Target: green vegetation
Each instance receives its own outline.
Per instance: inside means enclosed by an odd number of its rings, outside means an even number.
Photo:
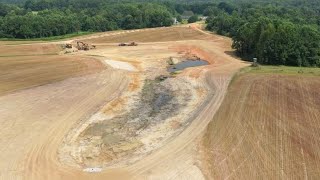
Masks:
[[[252,60],[255,56],[260,64],[316,67],[320,67],[320,0],[314,0],[226,0],[222,2],[218,0],[135,0],[129,1],[123,0],[15,0],[1,0],[7,3],[0,3],[0,38],[15,39],[55,40],[80,35],[87,33],[123,29],[135,29],[153,27],[172,26],[174,16],[183,24],[198,21],[198,15],[208,16],[206,29],[233,38],[233,48],[237,49],[237,54],[245,60]]]
[[[237,54],[241,57],[247,60],[251,60],[255,57],[258,58],[258,62],[262,64],[273,65],[305,66],[320,67],[320,10],[319,6],[312,6],[313,1],[307,2],[303,5],[293,4],[294,0],[290,2],[294,5],[286,4],[272,4],[272,0],[269,4],[263,5],[263,3],[254,4],[244,3],[233,4],[223,3],[207,8],[205,12],[209,17],[207,20],[207,30],[215,31],[219,34],[229,36],[233,38],[233,48],[237,49]]]
[[[173,14],[169,8],[162,4],[152,3],[107,3],[107,1],[99,0],[93,0],[89,1],[85,0],[73,0],[69,1],[53,0],[29,0],[25,2],[23,6],[2,4],[0,2],[0,38],[16,38],[21,39],[40,38],[56,36],[63,36],[67,34],[72,37],[79,32],[97,32],[121,29],[136,29],[150,27],[159,27],[172,25],[173,21]],[[58,39],[62,37],[52,38],[54,39]]]
[[[307,75],[320,76],[320,68],[301,67],[282,66],[260,66],[258,67],[249,67],[245,68],[240,72],[247,72],[261,74],[267,73],[268,74],[278,74],[297,75]]]
[[[188,23],[193,23],[199,21],[199,19],[198,15],[194,15],[192,16],[188,19]]]
[[[178,15],[176,18],[178,22],[182,22],[183,20],[181,15]]]
[[[123,0],[37,0],[0,0],[0,38],[5,38],[10,39],[14,38],[19,39],[26,39],[43,38],[57,36],[63,36],[69,34],[76,34],[79,32],[99,32],[122,29],[134,29],[155,27],[170,26],[173,24],[173,17],[177,17],[179,22],[184,22],[185,17],[180,16],[187,13],[195,14],[202,14],[206,7],[214,4],[209,2],[183,1],[168,1],[146,0],[135,0],[131,1]],[[52,39],[61,39],[59,37]]]
[[[29,41],[52,41],[64,39],[76,37],[85,35],[89,35],[93,33],[94,32],[85,32],[79,31],[81,32],[70,33],[72,34],[67,34],[59,36],[55,36],[39,38],[24,39],[12,38],[0,38],[1,41],[22,41],[20,42]],[[18,44],[22,44],[24,43],[20,43]]]

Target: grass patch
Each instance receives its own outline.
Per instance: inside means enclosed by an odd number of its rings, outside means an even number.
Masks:
[[[181,23],[182,24],[188,24],[188,20],[187,19],[183,19]]]
[[[299,67],[281,66],[260,66],[258,67],[247,67],[241,70],[241,71],[260,74],[262,73],[269,74],[279,74],[296,75],[311,75],[320,76],[320,68],[303,67]]]
[[[0,38],[0,41],[22,41],[20,42],[27,41],[52,41],[65,39],[70,38],[86,35],[92,34],[96,32],[75,32],[77,33],[73,33],[59,36],[55,36],[40,38],[23,39],[11,38]],[[23,44],[22,42],[21,44]]]

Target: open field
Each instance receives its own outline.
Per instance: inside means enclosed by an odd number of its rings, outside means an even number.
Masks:
[[[55,55],[59,53],[62,50],[60,46],[55,44],[26,44],[24,45],[5,45],[1,46],[0,51],[0,57],[13,57],[17,56],[44,55]]]
[[[120,36],[119,31],[95,34],[72,39],[93,42],[98,46],[95,50],[74,52],[67,55],[61,55],[59,42],[51,42],[38,44],[6,46],[5,57],[2,57],[0,63],[3,67],[2,81],[7,83],[0,98],[0,160],[0,179],[54,179],[185,179],[204,179],[199,163],[198,141],[222,102],[232,76],[240,69],[249,65],[233,57],[230,39],[204,32],[195,26],[191,27],[179,27],[126,31]],[[167,69],[169,57],[173,57],[180,61],[192,57],[198,57],[208,61],[210,65],[189,68],[171,76]],[[133,40],[137,38],[142,39],[137,42],[147,42],[134,47],[120,47],[110,43]],[[166,80],[159,80],[160,76],[168,76]],[[43,55],[53,53],[58,55]],[[67,41],[60,41],[61,45]]]
[[[95,43],[112,43],[129,42],[133,41],[138,42],[162,42],[171,41],[192,40],[196,40],[209,38],[206,35],[194,29],[187,27],[173,27],[169,28],[164,28],[144,29],[132,31],[121,31],[113,35],[95,38],[89,39],[88,42]]]
[[[317,74],[320,70],[309,68],[275,67],[271,66],[263,66],[259,69],[255,68],[245,69],[243,73],[236,77],[231,85],[224,101],[211,123],[210,123],[203,139],[203,165],[208,179],[318,179],[320,175],[319,165],[320,159],[319,149],[320,145],[319,137],[320,93],[318,90],[320,87],[320,77],[309,74]]]
[[[0,57],[0,95],[18,90],[37,86],[55,82],[60,81],[64,79],[72,77],[86,74],[91,73],[98,72],[104,69],[104,65],[99,61],[95,59],[86,57],[76,56],[59,56],[55,55],[51,56],[45,55],[43,56],[29,56],[7,57]]]

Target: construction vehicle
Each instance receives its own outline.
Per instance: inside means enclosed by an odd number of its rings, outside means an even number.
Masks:
[[[134,42],[130,42],[132,43],[128,44],[128,46],[137,46],[138,44]]]
[[[117,46],[127,46],[127,44],[125,43],[121,43]]]
[[[117,46],[135,46],[139,45],[135,42],[131,42],[131,43],[126,44],[128,43],[121,43]]]
[[[71,49],[72,48],[72,44],[68,43],[65,45],[66,48]]]
[[[80,50],[88,51],[90,48],[89,49],[89,44],[79,41],[77,43],[77,49]]]

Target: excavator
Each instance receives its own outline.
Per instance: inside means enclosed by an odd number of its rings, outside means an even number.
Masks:
[[[86,43],[79,41],[77,43],[77,48],[78,50],[82,50],[86,51],[89,50],[89,45]]]
[[[87,51],[91,49],[95,49],[97,47],[95,45],[91,45],[91,46],[87,43],[86,43],[79,41],[77,43],[77,48],[78,50],[82,50]]]

